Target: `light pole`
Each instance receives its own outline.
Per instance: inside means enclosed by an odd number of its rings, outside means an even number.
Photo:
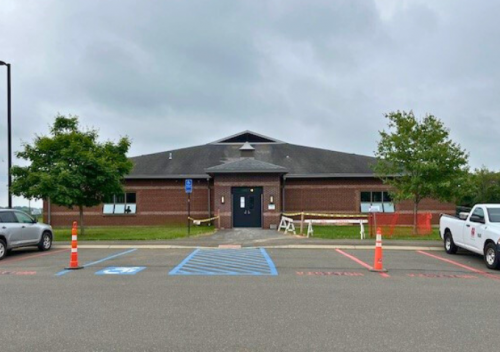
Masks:
[[[7,62],[0,61],[0,66],[7,66],[7,119],[8,141],[8,208],[12,208],[12,202],[11,185],[12,181],[11,172],[12,163],[11,142],[11,64],[5,63]]]

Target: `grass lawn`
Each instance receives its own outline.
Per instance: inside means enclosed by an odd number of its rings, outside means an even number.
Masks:
[[[127,226],[113,227],[109,226],[105,227],[86,227],[84,236],[78,235],[78,241],[88,241],[127,240],[164,240],[187,237],[187,225],[169,225],[167,226]],[[71,241],[71,228],[55,228],[55,241]],[[210,234],[214,232],[214,226],[191,226],[191,236],[206,234]]]
[[[360,239],[360,226],[313,226],[314,234],[312,237],[330,239]],[[432,234],[426,235],[411,235],[412,228],[408,227],[394,229],[394,236],[384,236],[384,230],[383,233],[383,238],[402,240],[441,240],[438,228],[433,228]],[[365,227],[365,233],[367,238],[369,238],[369,231],[368,227]],[[306,233],[307,229],[305,227],[304,232]]]

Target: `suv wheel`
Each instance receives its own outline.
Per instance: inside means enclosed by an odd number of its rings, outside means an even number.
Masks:
[[[52,245],[52,237],[50,233],[48,232],[44,232],[42,235],[40,242],[38,246],[39,250],[42,251],[46,251],[50,249]]]
[[[0,260],[4,259],[7,254],[7,248],[6,244],[4,240],[0,239]]]

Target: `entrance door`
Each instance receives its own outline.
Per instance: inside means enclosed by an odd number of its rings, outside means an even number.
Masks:
[[[232,192],[233,194],[233,227],[262,227],[262,210],[261,205],[262,187],[242,187],[240,188],[233,188]]]

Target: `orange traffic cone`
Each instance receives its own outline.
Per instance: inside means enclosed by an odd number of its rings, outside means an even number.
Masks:
[[[78,259],[77,238],[77,222],[75,221],[73,222],[72,233],[72,237],[71,252],[70,263],[69,267],[66,268],[66,270],[74,270],[83,269],[83,267],[78,265]]]
[[[387,272],[387,270],[383,268],[383,260],[382,239],[382,232],[380,228],[377,228],[375,252],[374,264],[370,271],[379,272]]]

